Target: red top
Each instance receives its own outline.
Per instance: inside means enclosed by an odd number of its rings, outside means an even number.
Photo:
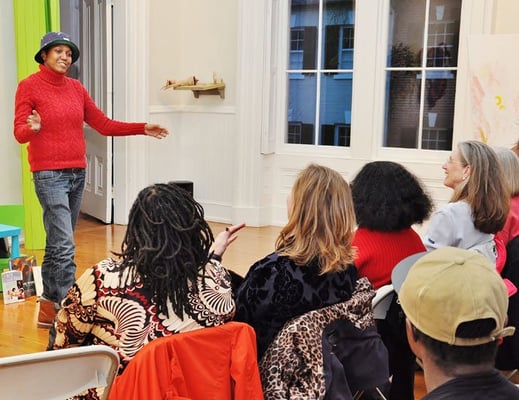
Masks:
[[[355,261],[359,277],[367,277],[376,289],[386,284],[391,283],[391,273],[396,264],[408,256],[426,250],[421,238],[411,227],[400,231],[390,232],[375,231],[364,228],[359,228],[356,232],[353,242],[353,246],[357,247],[357,255]]]
[[[14,136],[19,143],[28,143],[28,158],[31,171],[52,170],[70,168],[86,168],[86,145],[83,129],[84,122],[103,135],[108,136],[120,136],[144,134],[145,123],[128,123],[110,119],[98,108],[81,83],[77,80],[58,73],[40,64],[40,71],[29,76],[19,83],[15,99]],[[32,131],[27,123],[27,117],[31,114],[34,109],[41,115],[41,130],[37,132]]]
[[[496,234],[496,237],[501,239],[505,246],[513,239],[519,235],[519,196],[516,196],[511,199],[510,209],[505,225],[502,230]]]

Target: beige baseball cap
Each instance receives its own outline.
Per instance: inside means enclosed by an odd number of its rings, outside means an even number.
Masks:
[[[411,259],[412,265],[398,293],[400,303],[406,316],[417,329],[434,339],[451,345],[464,346],[473,346],[490,342],[502,337],[513,335],[515,327],[505,327],[507,321],[508,293],[501,277],[486,257],[474,251],[450,247],[444,247],[426,253],[417,260]],[[485,336],[477,338],[461,338],[456,336],[457,329],[461,323],[488,318],[493,319],[497,326]]]

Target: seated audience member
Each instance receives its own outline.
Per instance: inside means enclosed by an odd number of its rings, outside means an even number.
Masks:
[[[367,164],[361,169],[352,182],[352,194],[358,227],[353,240],[353,245],[357,250],[355,261],[359,277],[367,277],[376,289],[391,282],[391,273],[395,265],[408,256],[426,250],[420,235],[412,228],[412,224],[420,224],[429,217],[432,210],[432,201],[424,189],[418,178],[398,163],[386,161],[375,161]]]
[[[501,274],[505,281],[511,282],[516,288],[519,286],[519,156],[514,151],[504,148],[497,148],[496,152],[499,161],[503,167],[505,177],[509,187],[512,198],[510,205],[510,210],[505,225],[501,231],[496,234],[496,241],[501,240],[506,248],[506,262]],[[496,359],[496,367],[510,375],[509,371],[513,371],[519,369],[519,332],[516,332],[513,336],[505,338],[502,345],[499,348]],[[519,294],[514,294],[509,298],[508,319],[509,323],[515,326],[519,326]],[[516,373],[512,373],[512,378],[517,384],[519,381],[519,377]]]
[[[444,185],[454,190],[449,203],[437,210],[431,217],[424,240],[426,248],[430,250],[446,246],[458,247],[479,252],[486,256],[498,270],[502,269],[506,256],[502,248],[498,259],[498,253],[494,235],[504,227],[509,210],[510,196],[501,165],[498,160],[495,151],[489,146],[481,142],[473,140],[459,143],[443,166],[445,173]]]
[[[496,239],[499,239],[503,241],[504,246],[507,246],[510,241],[519,235],[519,158],[512,150],[505,148],[495,148],[498,160],[502,166],[506,182],[508,186],[511,196],[510,210],[504,226],[502,230],[496,233]]]
[[[519,383],[519,351],[519,331],[516,331],[512,336],[504,338],[503,342],[499,347],[496,359],[496,368],[503,371],[505,375],[510,376],[514,383]],[[501,276],[519,288],[519,235],[506,244],[507,254],[505,266],[501,272]],[[513,326],[519,327],[519,294],[509,295],[508,316],[508,323]]]
[[[276,241],[275,251],[252,265],[237,291],[236,302],[236,320],[248,323],[254,327],[258,344],[258,355],[260,359],[278,332],[287,321],[304,313],[348,300],[352,295],[356,280],[356,270],[353,264],[354,252],[351,245],[355,226],[355,217],[350,188],[348,184],[338,172],[323,166],[312,164],[299,173],[287,201],[288,222],[282,229]]]
[[[403,166],[397,163],[385,161],[375,161],[364,165],[352,182],[352,194],[358,227],[353,242],[356,252],[355,265],[358,271],[359,277],[367,277],[376,289],[391,282],[391,274],[393,269],[400,261],[409,256],[426,250],[421,237],[412,227],[413,224],[419,224],[428,218],[432,210],[432,201],[417,178]],[[386,320],[377,320],[377,328],[388,350],[389,358],[389,367],[392,378],[390,400],[414,400],[415,358],[407,342],[400,308],[394,298]]]
[[[495,268],[486,257],[476,252],[452,247],[445,247],[427,253],[412,265],[398,293],[400,302],[406,317],[406,327],[409,344],[423,366],[425,385],[428,393],[422,400],[450,399],[491,400],[504,400],[519,399],[519,389],[494,368],[495,357],[501,338],[513,334],[514,327],[506,327],[508,299],[507,290]]]
[[[205,220],[202,206],[185,190],[174,184],[153,184],[140,192],[130,211],[128,224],[120,253],[114,253],[120,260],[108,258],[87,269],[68,292],[57,315],[51,334],[50,349],[57,349],[82,345],[103,344],[113,347],[120,354],[120,374],[129,362],[141,348],[154,339],[201,328],[221,325],[233,318],[235,310],[230,277],[227,271],[219,262],[228,245],[236,239],[236,234],[245,224],[231,226],[214,238],[209,225]]]

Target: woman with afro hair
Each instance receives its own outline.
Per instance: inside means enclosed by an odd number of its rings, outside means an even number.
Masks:
[[[357,254],[355,262],[360,277],[366,276],[376,289],[391,282],[391,272],[397,263],[408,256],[426,250],[422,239],[411,225],[420,224],[430,216],[432,209],[432,201],[424,189],[419,179],[400,164],[388,161],[376,161],[365,164],[352,182],[352,193],[358,227],[352,244],[357,248]]]
[[[357,249],[355,263],[360,277],[367,277],[376,289],[391,282],[391,274],[393,269],[400,261],[409,256],[426,250],[422,239],[411,225],[423,223],[432,212],[432,201],[417,177],[400,164],[387,161],[376,161],[365,164],[352,182],[352,194],[358,226],[352,243]],[[388,350],[389,362],[389,369],[392,379],[389,400],[414,400],[414,390],[415,357],[408,344],[405,331],[405,320],[395,294],[385,320],[377,320],[377,327],[382,339]]]

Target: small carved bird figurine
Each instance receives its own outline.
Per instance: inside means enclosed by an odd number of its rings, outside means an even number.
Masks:
[[[162,90],[170,89],[171,88],[173,89],[180,86],[191,86],[196,85],[199,80],[194,76],[190,76],[190,77],[180,80],[167,80],[165,85],[162,88]]]

